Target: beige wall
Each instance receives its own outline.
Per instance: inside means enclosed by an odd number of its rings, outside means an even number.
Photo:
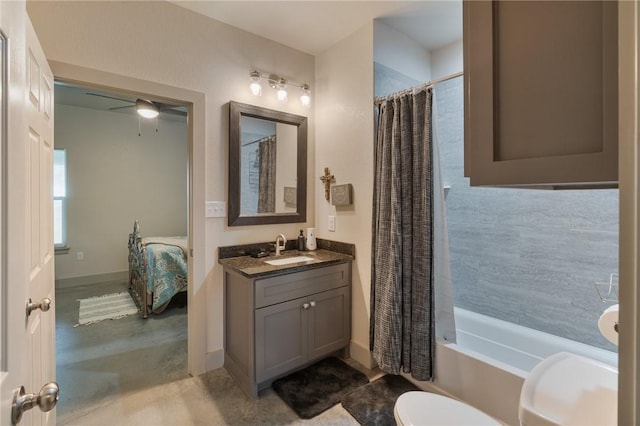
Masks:
[[[277,136],[277,140],[276,163],[278,167],[276,175],[276,212],[296,212],[296,205],[284,203],[284,188],[287,187],[297,188],[297,127],[292,125],[282,123],[278,123],[276,132]]]
[[[132,230],[134,220],[140,220],[142,236],[173,235],[187,235],[187,181],[188,151],[186,122],[158,119],[159,132],[155,133],[155,120],[141,123],[141,135],[138,137],[138,118],[134,115],[95,110],[64,105],[55,105],[55,148],[65,148],[67,153],[67,238],[70,253],[56,256],[56,280],[117,272],[128,270],[128,235]],[[76,252],[83,252],[85,260],[77,261]]]
[[[378,63],[395,70],[419,82],[426,82],[431,80],[431,59],[429,51],[417,42],[411,38],[379,20],[375,20],[373,34],[374,46],[373,60]]]
[[[430,51],[431,65],[431,79],[434,80],[463,71],[463,49],[462,40],[458,40],[454,42],[437,49]]]
[[[324,197],[324,190],[318,178],[315,183],[316,205],[316,236],[323,238],[356,244],[356,260],[353,266],[352,313],[352,337],[351,354],[353,358],[365,365],[371,365],[369,350],[369,326],[371,221],[373,177],[373,89],[373,23],[370,23],[316,57],[316,170],[322,170],[327,166],[335,177],[335,184],[352,183],[354,205],[338,209],[327,202]],[[336,215],[336,232],[329,232],[327,221],[329,215]]]
[[[193,181],[194,190],[210,201],[227,200],[228,152],[228,102],[232,100],[266,107],[309,117],[308,170],[308,187],[313,187],[315,173],[313,165],[314,135],[313,109],[303,108],[293,95],[286,105],[278,105],[272,90],[266,87],[261,98],[252,97],[248,88],[248,72],[254,68],[281,75],[287,79],[312,83],[314,79],[314,57],[165,2],[74,1],[64,2],[28,2],[27,9],[48,59],[198,92],[205,94],[206,118],[204,132],[204,150],[205,181]],[[235,227],[229,228],[223,218],[207,219],[204,231],[205,253],[194,258],[204,258],[203,265],[194,265],[194,287],[199,298],[206,298],[207,368],[220,367],[222,362],[223,330],[222,269],[217,262],[217,247],[223,245],[273,240],[281,232],[289,238],[296,238],[299,228],[313,225],[314,199],[311,190],[308,199],[307,223],[297,224]],[[194,206],[194,214],[202,218],[206,209],[202,206]]]

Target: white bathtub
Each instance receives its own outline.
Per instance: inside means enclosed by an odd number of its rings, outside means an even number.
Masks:
[[[466,402],[509,425],[518,425],[517,415],[520,391],[525,378],[534,365],[543,359],[555,353],[564,351],[578,354],[617,366],[617,354],[580,343],[461,309],[455,308],[457,343],[438,342],[436,349],[436,366],[434,387],[441,391]]]

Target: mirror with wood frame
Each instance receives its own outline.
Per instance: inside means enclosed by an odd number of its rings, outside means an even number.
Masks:
[[[233,226],[284,223],[297,223],[306,221],[307,142],[307,117],[231,101],[229,105],[230,116],[229,153],[229,194],[228,225]]]

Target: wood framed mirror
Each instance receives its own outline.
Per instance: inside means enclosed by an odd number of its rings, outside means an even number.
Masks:
[[[229,105],[230,118],[229,137],[229,193],[228,226],[234,226],[285,223],[297,223],[306,221],[307,145],[307,117],[231,101]]]

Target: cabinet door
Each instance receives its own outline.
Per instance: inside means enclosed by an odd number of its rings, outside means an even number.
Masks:
[[[308,317],[303,306],[307,298],[302,298],[262,308],[256,310],[255,318],[256,364],[256,382],[258,383],[295,368],[305,363],[308,358],[307,345],[307,339]]]
[[[309,315],[309,360],[317,358],[344,347],[348,345],[350,340],[350,287],[343,287],[341,288],[316,294],[308,297],[310,306],[307,311]]]
[[[470,177],[471,185],[553,185],[617,186],[617,1],[465,1],[463,7],[465,103],[465,175]]]

